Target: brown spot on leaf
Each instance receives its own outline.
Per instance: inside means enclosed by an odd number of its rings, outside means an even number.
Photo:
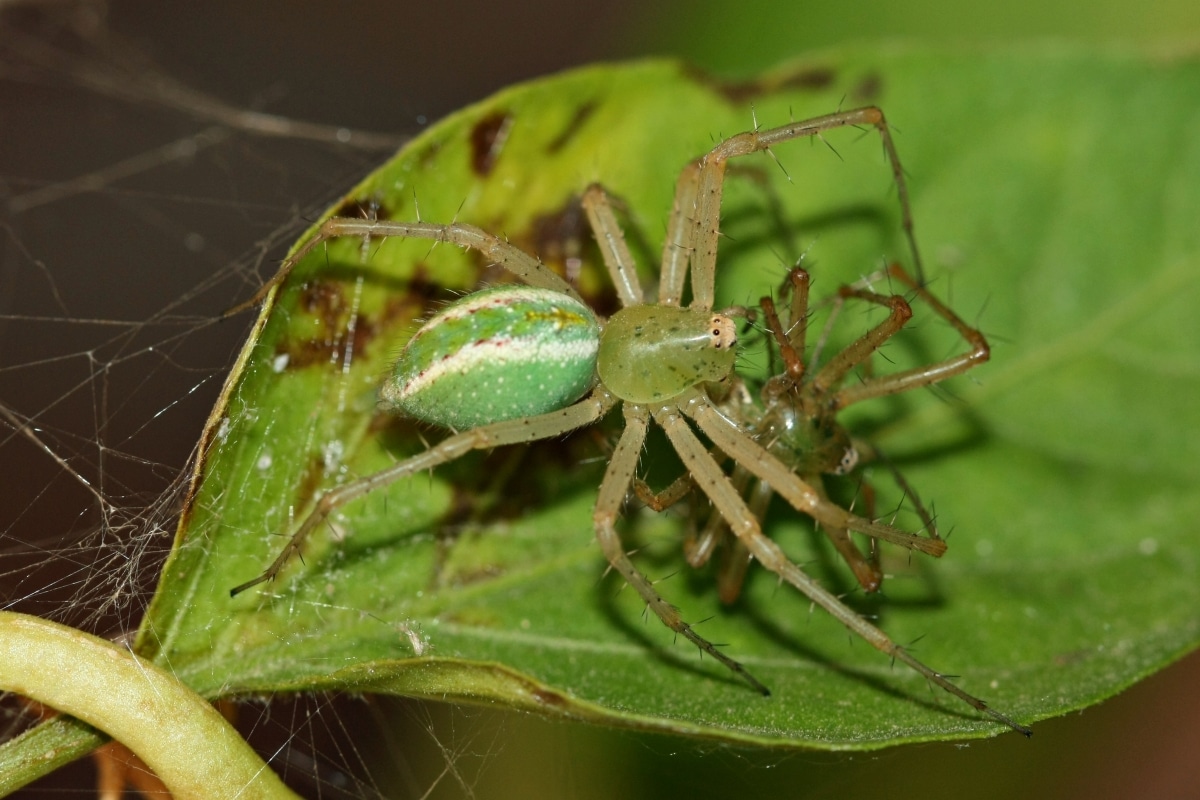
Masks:
[[[835,69],[828,67],[810,67],[798,71],[787,77],[778,84],[778,88],[790,88],[814,91],[828,88],[833,85],[837,76]]]
[[[289,327],[289,333],[278,339],[275,356],[285,356],[284,369],[295,370],[312,366],[339,369],[361,357],[374,341],[383,337],[393,343],[402,332],[414,333],[418,326],[414,322],[427,319],[452,297],[441,283],[433,280],[427,267],[419,262],[407,279],[377,275],[390,289],[382,306],[370,311],[356,310],[347,294],[347,279],[312,279],[303,285],[293,314],[309,319]]]
[[[343,305],[344,299],[341,288],[338,284],[326,281],[314,280],[304,285],[299,305],[304,312],[321,318],[321,322],[328,326],[334,324],[339,317],[339,312]]]
[[[854,100],[856,104],[875,102],[882,93],[882,76],[877,72],[871,72],[862,77],[851,91],[850,95]]]
[[[577,108],[575,113],[564,129],[560,133],[547,147],[547,153],[552,155],[561,150],[582,128],[586,122],[594,113],[598,105],[597,101],[593,100],[585,103]]]
[[[748,81],[727,81],[713,76],[696,68],[687,67],[687,75],[693,80],[720,94],[733,105],[743,106],[752,101],[758,96],[786,89],[813,91],[827,89],[836,82],[837,74],[833,68],[821,66],[808,66],[789,73],[773,75]]]
[[[316,335],[312,338],[302,341],[294,340],[276,350],[281,353],[286,352],[288,359],[286,367],[290,370],[299,369],[315,365],[328,365],[334,368],[341,368],[348,359],[353,361],[375,337],[376,329],[369,319],[361,315],[355,315],[352,322],[338,334],[330,336]]]
[[[578,289],[586,302],[599,314],[606,316],[618,308],[615,291],[605,269],[591,229],[578,196],[571,196],[558,208],[535,217],[528,227],[511,235],[510,241],[525,252],[536,255],[549,267]],[[511,279],[507,272],[498,269],[483,274],[483,280],[488,283],[501,282]],[[619,199],[614,197],[614,202],[619,205]]]
[[[379,317],[379,325],[382,330],[397,324],[411,328],[411,333],[415,333],[417,327],[413,321],[423,321],[429,318],[447,302],[448,294],[444,286],[431,278],[430,272],[424,262],[419,262],[405,285],[405,291],[391,294]]]
[[[345,197],[331,216],[340,217],[360,218],[364,216],[365,204],[357,198],[351,197]]]
[[[341,203],[331,216],[357,219],[384,220],[393,219],[393,213],[391,209],[378,200],[364,200],[347,196]]]
[[[573,270],[577,273],[583,248],[591,233],[579,197],[573,195],[561,208],[535,217],[530,227],[532,248],[546,262],[554,266],[559,273],[569,277]]]
[[[315,365],[342,366],[347,359],[357,359],[379,332],[378,321],[357,313],[352,315],[341,284],[332,281],[314,280],[305,284],[298,303],[297,311],[316,318],[316,323],[306,337],[285,336],[281,338],[276,349],[277,355],[287,355],[286,369],[293,370]]]
[[[512,115],[499,112],[494,112],[476,123],[471,132],[471,165],[474,172],[482,178],[490,174],[502,149],[513,120]]]

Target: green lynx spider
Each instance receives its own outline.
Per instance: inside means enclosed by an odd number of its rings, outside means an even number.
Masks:
[[[603,188],[594,184],[584,193],[583,204],[622,308],[603,325],[593,388],[575,404],[535,416],[499,421],[449,436],[419,455],[322,494],[277,558],[261,575],[231,590],[232,595],[274,578],[303,542],[335,509],[384,485],[452,461],[470,451],[553,438],[598,423],[620,404],[625,423],[598,491],[594,514],[595,533],[607,559],[663,622],[766,696],[768,689],[736,661],[699,635],[631,562],[615,527],[633,480],[651,421],[662,427],[689,474],[755,558],[881,652],[910,666],[930,681],[1007,726],[1027,734],[1028,730],[969,694],[914,657],[806,574],[762,531],[757,519],[690,425],[694,424],[716,448],[764,482],[795,508],[827,528],[853,531],[937,556],[945,545],[851,513],[825,498],[720,412],[705,389],[709,382],[728,380],[734,370],[734,323],[727,315],[712,312],[722,190],[728,161],[795,138],[816,136],[840,126],[871,126],[879,132],[893,170],[910,244],[912,239],[906,187],[884,116],[879,109],[867,106],[766,130],[754,130],[725,139],[706,155],[685,167],[679,178],[664,247],[657,303],[649,303],[638,280],[633,260]],[[500,238],[471,225],[330,218],[250,303],[286,277],[292,266],[323,241],[337,237],[404,237],[428,239],[475,250],[531,287],[553,290],[582,303],[575,289],[536,259]],[[646,381],[662,377],[663,342],[677,329],[687,329],[686,341],[705,340],[702,349],[673,348],[680,357],[673,386],[649,386]],[[863,397],[890,393],[890,384],[857,387]],[[690,268],[691,303],[681,305]]]

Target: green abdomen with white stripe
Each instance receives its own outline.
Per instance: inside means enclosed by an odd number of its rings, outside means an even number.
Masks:
[[[593,384],[600,333],[596,318],[588,307],[560,292],[526,286],[508,285],[479,291],[454,302],[431,319],[410,339],[380,391],[381,403],[386,409],[459,431],[492,423],[563,409],[582,396]]]

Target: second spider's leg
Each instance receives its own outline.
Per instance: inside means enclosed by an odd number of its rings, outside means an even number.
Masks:
[[[689,477],[685,474],[680,476],[664,489],[658,492],[653,491],[642,479],[635,478],[632,483],[633,492],[643,504],[656,512],[662,512],[680,502],[691,493],[693,485]]]
[[[704,445],[692,431],[681,414],[665,407],[655,412],[655,419],[663,425],[670,440],[699,487],[708,495],[738,537],[757,560],[829,613],[851,631],[888,656],[904,663],[941,688],[959,698],[981,712],[1027,736],[1032,735],[1030,730],[991,708],[984,701],[965,692],[940,673],[927,666],[891,640],[887,634],[867,621],[794,564],[776,543],[763,534],[754,515],[742,500]]]
[[[844,407],[870,398],[893,394],[936,383],[964,372],[990,359],[990,347],[982,332],[966,324],[960,317],[934,296],[919,282],[910,276],[897,263],[889,266],[889,274],[910,286],[921,301],[928,305],[954,328],[970,347],[969,351],[936,363],[870,379],[856,385],[846,387],[837,392],[836,403],[838,407]],[[844,295],[860,297],[871,293],[844,286],[841,291]]]
[[[739,594],[748,562],[748,556],[735,538],[731,536],[720,515],[709,513],[702,529],[697,533],[693,524],[684,542],[683,549],[686,561],[692,568],[701,568],[709,562],[718,548],[723,545],[728,548],[722,558],[717,578],[719,596],[724,603],[733,603]],[[686,472],[662,490],[655,493],[644,481],[635,478],[633,482],[634,493],[644,505],[659,513],[673,506],[692,494],[695,485],[690,475]],[[764,482],[756,481],[753,485],[754,494],[751,499],[751,505],[762,519],[773,492]],[[736,465],[731,480],[741,494],[750,487],[754,476]],[[692,508],[692,517],[697,516],[698,509]]]
[[[707,564],[719,547],[724,548],[717,573],[718,596],[723,603],[732,604],[739,597],[750,560],[748,552],[739,540],[731,534],[721,515],[710,510],[702,528],[698,533],[693,529],[685,540],[683,549],[686,561],[692,568],[700,568]],[[641,480],[634,480],[634,493],[646,506],[659,513],[679,502],[692,493],[695,484],[690,474],[685,472],[662,491],[655,493]],[[736,464],[730,479],[738,492],[744,496],[749,492],[748,505],[760,521],[765,517],[770,500],[774,493],[773,489],[763,481],[755,480],[753,475]],[[723,455],[715,452],[714,457],[723,460]]]
[[[877,495],[874,486],[863,476],[859,489],[861,493],[865,516],[872,519],[877,519]],[[872,539],[869,542],[869,548],[866,560],[872,572],[882,581],[881,550],[878,540]],[[932,538],[939,539],[936,530],[930,531],[927,525],[920,529],[929,532]]]
[[[750,685],[765,696],[770,691],[749,673],[741,664],[725,655],[714,645],[694,631],[681,617],[678,609],[664,600],[651,583],[632,563],[615,528],[616,521],[635,472],[648,429],[649,421],[647,413],[640,407],[628,403],[624,405],[625,428],[617,444],[599,490],[594,516],[596,535],[608,561],[638,593],[654,613],[670,628],[687,639],[741,677]]]
[[[847,126],[871,126],[878,132],[891,167],[901,207],[903,227],[910,246],[918,279],[923,279],[923,271],[913,231],[913,224],[906,181],[884,114],[879,108],[872,106],[818,117],[767,130],[755,130],[736,135],[722,142],[701,159],[691,235],[693,304],[705,309],[712,307],[723,182],[728,160],[768,149],[774,145],[796,138],[818,136],[826,131]]]
[[[564,409],[533,417],[517,419],[483,426],[447,438],[425,451],[381,471],[323,493],[277,558],[261,575],[232,589],[230,595],[236,595],[249,588],[273,579],[293,555],[298,552],[306,539],[333,511],[351,501],[405,477],[429,470],[458,458],[470,451],[557,437],[586,426],[602,418],[617,403],[616,398],[600,387],[585,398]]]
[[[724,542],[724,547],[717,576],[718,596],[723,603],[732,604],[737,600],[741,593],[752,557],[744,542],[730,531],[719,511],[714,508],[712,512],[709,527],[716,527],[718,521]],[[763,481],[754,481],[747,502],[750,511],[760,523],[765,519],[769,503],[774,493],[773,489]],[[739,471],[746,476],[748,483],[750,474],[739,466],[735,471],[735,479]],[[746,493],[738,491],[744,497]]]
[[[873,521],[851,513],[822,498],[820,494],[796,475],[785,465],[726,418],[698,391],[694,391],[679,400],[679,408],[696,423],[714,445],[761,480],[766,482],[793,507],[825,526],[847,529],[938,557],[944,554],[946,547],[945,541],[917,536],[886,524]]]
[[[937,527],[934,513],[927,509],[916,490],[907,480],[897,465],[882,451],[877,446],[861,441],[856,441],[854,445],[865,461],[882,464],[890,473],[901,491],[904,498],[911,502],[913,510],[921,521],[923,528],[931,538],[937,539],[941,538]]]
[[[803,370],[803,361],[807,345],[807,329],[809,309],[809,297],[811,281],[808,271],[798,266],[789,271],[788,280],[791,285],[791,297],[789,313],[789,328],[786,336],[792,359],[800,364],[799,369]],[[793,371],[792,364],[788,363],[789,372]],[[769,301],[770,297],[763,300]]]
[[[709,513],[703,529],[685,545],[685,557],[691,567],[698,568],[706,565],[717,549],[728,537],[728,532],[721,517],[714,513]],[[729,479],[737,491],[744,496],[754,477],[736,464]],[[689,473],[684,473],[690,485],[695,486]]]
[[[500,238],[474,226],[462,223],[442,224],[415,222],[403,222],[335,217],[326,220],[305,244],[285,260],[276,274],[260,288],[253,297],[226,312],[224,316],[230,316],[258,304],[272,288],[282,283],[294,267],[318,245],[331,239],[345,237],[388,238],[416,238],[448,243],[476,251],[513,274],[528,285],[560,291],[583,303],[574,288],[540,261]]]
[[[764,296],[760,302],[767,328],[778,346],[781,358],[784,364],[784,371],[767,380],[763,387],[762,396],[765,405],[770,408],[776,403],[789,402],[787,395],[799,400],[799,390],[805,370],[805,365],[801,357],[801,351],[795,348],[779,317],[772,299]],[[802,322],[800,326],[800,337],[805,336],[806,324]],[[773,362],[774,351],[768,349],[768,355]]]
[[[582,197],[582,204],[594,233],[606,266],[618,294],[622,308],[643,303],[644,297],[633,258],[604,189],[599,184],[591,184]]]
[[[836,354],[812,379],[812,391],[819,396],[832,395],[832,390],[839,385],[853,368],[865,361],[890,338],[900,331],[912,316],[911,308],[905,299],[897,295],[884,296],[862,289],[843,286],[838,293],[843,298],[858,298],[890,309],[889,316]],[[857,389],[872,382],[867,381],[854,387]],[[833,409],[842,408],[835,403]]]
[[[869,593],[877,592],[882,584],[883,576],[875,558],[863,554],[851,538],[848,529],[840,527],[823,526],[823,531],[851,570],[862,589]],[[816,477],[810,484],[824,502],[832,504],[820,480],[820,475]],[[867,518],[874,519],[873,507],[867,507]],[[872,555],[875,551],[874,544],[877,540],[872,539]]]
[[[806,269],[796,267],[789,271],[788,280],[791,285],[791,298],[788,325],[786,329],[779,317],[773,299],[768,296],[761,297],[760,304],[767,327],[779,349],[781,358],[784,363],[784,371],[780,377],[793,387],[799,386],[805,372],[804,357],[807,339],[808,307],[810,277]]]

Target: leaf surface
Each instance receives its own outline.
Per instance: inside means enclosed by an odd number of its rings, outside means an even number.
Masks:
[[[652,61],[583,69],[513,88],[437,124],[349,193],[335,214],[476,224],[559,266],[582,260],[581,292],[603,314],[617,307],[576,202],[589,182],[601,181],[617,199],[646,284],[653,282],[678,170],[725,136],[872,102],[887,112],[909,180],[917,231],[934,290],[993,338],[993,361],[940,390],[881,400],[855,410],[856,425],[893,455],[953,536],[941,562],[892,557],[884,597],[848,600],[925,661],[1026,724],[1100,701],[1195,647],[1200,631],[1197,471],[1200,467],[1200,324],[1192,310],[1200,261],[1199,69],[1195,61],[1044,49],[988,54],[877,49],[820,54],[743,85],[722,84],[674,63]],[[475,454],[342,507],[275,582],[230,600],[229,589],[263,570],[320,490],[381,469],[443,434],[377,414],[375,390],[417,321],[457,294],[505,277],[473,254],[423,241],[341,241],[318,248],[296,269],[264,313],[206,433],[196,487],[137,647],[209,697],[339,688],[504,703],[572,717],[762,743],[864,749],[906,741],[991,735],[1000,729],[873,650],[758,567],[734,608],[717,603],[711,571],[690,572],[679,554],[685,517],[629,510],[625,524],[636,562],[691,622],[774,690],[763,699],[644,613],[637,596],[611,577],[592,533],[591,512],[614,426],[547,443]],[[786,144],[744,162],[728,180],[717,288],[722,303],[755,303],[803,252],[820,296],[906,253],[890,174],[873,133],[850,130]],[[768,532],[827,585],[848,591],[848,579],[802,517],[776,507]],[[885,353],[898,365],[947,356],[957,344],[946,326],[925,316]],[[664,441],[651,441],[651,470],[671,475]],[[744,369],[764,368],[751,352]]]

